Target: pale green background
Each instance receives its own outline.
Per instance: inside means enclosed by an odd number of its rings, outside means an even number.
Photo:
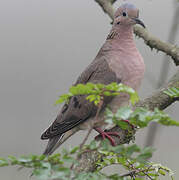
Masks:
[[[44,150],[46,142],[40,140],[40,135],[54,119],[58,111],[59,107],[55,107],[53,104],[60,94],[67,92],[68,88],[75,80],[82,70],[92,61],[105,39],[111,27],[109,18],[104,14],[99,6],[92,0],[0,0],[0,82],[1,86],[0,91],[0,156],[14,155],[16,156],[30,154],[34,153],[39,154]],[[140,16],[143,20],[151,33],[165,41],[167,41],[174,10],[172,0],[132,0],[140,10]],[[154,145],[157,150],[154,155],[153,161],[161,163],[171,168],[175,171],[179,171],[179,129],[174,127],[169,128],[161,127]],[[140,93],[141,97],[145,97],[152,93],[160,71],[163,55],[162,53],[151,52],[149,48],[143,44],[143,40],[141,39],[136,41],[147,66],[145,77]],[[0,180],[24,180],[29,179],[29,172],[25,170],[18,172],[15,167],[12,168],[0,168]],[[144,143],[147,132],[147,128],[137,133],[136,142],[142,146]],[[71,138],[65,145],[65,147],[78,144],[82,138],[82,132],[79,135]],[[171,116],[176,119],[179,114],[178,110],[179,106],[175,104],[170,112]],[[172,62],[170,68],[170,77],[177,70]],[[115,6],[119,6],[119,1]],[[175,41],[179,40],[179,35]],[[179,173],[175,176],[179,178]]]

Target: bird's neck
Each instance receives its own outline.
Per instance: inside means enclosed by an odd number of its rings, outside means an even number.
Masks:
[[[133,48],[132,49],[136,48],[133,36],[133,27],[131,26],[121,26],[120,28],[118,27],[113,27],[108,36],[106,42],[107,43],[109,48],[112,47],[113,51],[115,49],[129,49]],[[111,45],[111,46],[108,45],[112,44]]]

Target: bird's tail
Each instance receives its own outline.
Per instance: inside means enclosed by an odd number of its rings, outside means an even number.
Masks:
[[[59,135],[49,139],[48,143],[45,150],[43,154],[47,156],[51,155],[55,150],[56,148],[55,147],[58,143],[59,142],[61,141],[64,135],[65,134],[61,134]]]
[[[80,130],[78,129],[74,129],[76,128],[72,129],[63,134],[61,134],[52,138],[49,139],[47,146],[43,154],[47,156],[51,155],[56,149],[70,137],[78,131]]]

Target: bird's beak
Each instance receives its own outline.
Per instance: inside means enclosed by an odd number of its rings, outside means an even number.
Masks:
[[[142,27],[146,28],[146,27],[142,21],[138,18],[132,18],[136,23],[137,24],[141,25]]]

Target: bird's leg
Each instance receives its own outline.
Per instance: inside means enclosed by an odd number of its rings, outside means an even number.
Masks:
[[[115,140],[110,136],[115,136],[119,138],[120,138],[120,137],[117,132],[108,132],[104,131],[99,128],[94,128],[99,134],[99,135],[95,137],[95,139],[100,136],[102,136],[103,139],[107,138],[111,143],[112,146],[116,146]]]

